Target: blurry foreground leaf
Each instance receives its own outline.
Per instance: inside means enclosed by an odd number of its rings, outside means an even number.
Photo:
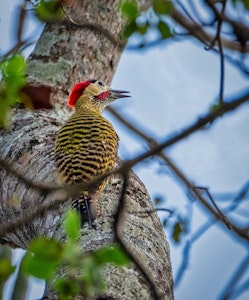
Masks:
[[[8,279],[11,274],[15,271],[15,267],[13,266],[12,265],[10,260],[6,258],[0,260],[0,283],[2,283]]]
[[[75,211],[71,211],[73,210],[69,211],[65,214],[65,218],[63,222],[63,226],[68,237],[73,240],[77,240],[79,238],[80,234],[80,223],[79,214]]]
[[[105,247],[101,248],[94,253],[94,255],[97,260],[100,264],[111,263],[112,263],[118,266],[122,266],[127,264],[129,263],[129,259],[125,253],[120,247],[116,246],[108,246],[110,247]]]
[[[137,25],[135,21],[134,21],[130,23],[125,26],[123,30],[122,34],[124,38],[129,38],[135,31],[136,33],[137,27]]]
[[[176,222],[173,228],[172,237],[175,242],[178,243],[180,242],[180,238],[183,232],[184,234],[185,230],[185,227],[183,222],[177,221],[179,222]]]
[[[157,27],[159,31],[160,32],[163,39],[165,39],[173,36],[172,35],[172,34],[170,29],[168,25],[166,25],[168,24],[162,21],[159,21],[157,25]]]
[[[19,94],[21,89],[25,84],[26,80],[25,79],[25,60],[21,54],[18,53],[3,61],[0,64],[0,70],[2,78],[0,85],[0,127],[6,127],[10,124],[10,119],[11,107],[20,102],[20,96]]]
[[[121,5],[121,11],[124,16],[128,18],[128,20],[133,21],[137,18],[138,14],[138,7],[136,2],[131,0],[125,0]]]
[[[38,278],[48,280],[54,273],[58,266],[62,252],[62,247],[60,243],[53,239],[40,238],[31,242],[29,252],[26,253],[22,262],[22,267],[25,272]]]
[[[54,285],[54,287],[58,294],[61,300],[73,299],[80,291],[79,286],[76,281],[72,278],[71,279],[67,278],[60,278],[58,279],[57,279]]]
[[[165,0],[153,0],[153,8],[156,14],[159,14],[166,15],[170,14],[172,9],[172,5],[171,1]]]
[[[9,247],[6,245],[0,245],[0,266],[3,260],[7,261],[6,260],[10,262],[11,261],[11,257],[12,255],[10,247]],[[7,274],[2,274],[2,272],[5,272],[3,268],[1,266],[0,268],[0,299],[4,298],[3,297],[3,291],[5,282],[8,278],[9,277],[8,275],[5,281],[4,277],[5,278]],[[12,273],[8,274],[11,275],[11,274]]]
[[[112,264],[118,267],[123,266],[130,262],[125,252],[118,245],[112,245],[100,248],[94,251],[86,252],[82,251],[78,243],[81,231],[78,214],[71,210],[64,215],[63,226],[67,237],[65,241],[61,242],[52,239],[44,238],[40,238],[31,242],[29,249],[22,261],[21,266],[21,270],[27,274],[43,279],[47,281],[53,279],[53,285],[60,299],[74,299],[79,293],[88,297],[92,298],[97,295],[101,295],[105,290],[105,282],[102,271],[106,268],[106,264]],[[61,278],[58,272],[60,268],[68,271]]]
[[[59,21],[63,19],[63,12],[61,6],[60,1],[52,0],[40,0],[38,4],[36,6],[35,4],[35,9],[37,16],[40,20],[44,22],[49,21]]]

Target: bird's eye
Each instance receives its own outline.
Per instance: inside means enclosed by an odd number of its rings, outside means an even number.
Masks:
[[[100,81],[98,81],[98,84],[101,86],[105,86],[105,83]]]

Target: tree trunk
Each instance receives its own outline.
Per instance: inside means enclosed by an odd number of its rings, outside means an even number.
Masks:
[[[51,88],[50,99],[55,108],[50,110],[39,110],[29,111],[22,109],[18,109],[14,112],[12,126],[7,130],[1,132],[0,143],[0,156],[32,182],[40,184],[47,184],[53,186],[56,180],[53,152],[55,137],[57,130],[68,117],[69,113],[66,107],[66,102],[69,90],[75,82],[95,78],[110,83],[120,57],[122,49],[105,35],[102,30],[97,30],[99,25],[108,31],[116,39],[124,23],[118,9],[118,1],[103,0],[99,1],[87,0],[89,1],[70,1],[71,7],[65,9],[69,18],[80,25],[73,24],[67,17],[63,23],[46,25],[34,51],[28,61],[27,73],[29,82],[40,96],[46,95],[44,86]],[[139,179],[131,172],[125,198],[125,211],[119,227],[119,234],[127,247],[144,267],[148,276],[157,288],[157,292],[161,294],[163,299],[173,299],[173,284],[169,250],[168,244],[158,217],[156,213],[144,214],[135,214],[140,211],[153,210],[153,205],[145,188]],[[47,203],[53,199],[26,185],[17,177],[2,168],[0,176],[1,183],[0,198],[0,224],[4,225],[14,222],[19,218],[30,214],[41,204]],[[83,251],[93,250],[114,242],[113,218],[123,184],[121,179],[117,174],[106,188],[101,197],[101,215],[96,221],[96,230],[84,228],[80,242]],[[47,211],[38,217],[13,230],[0,238],[2,244],[8,243],[15,247],[26,249],[30,241],[40,236],[54,237],[62,241],[61,215],[72,206],[70,201],[66,201],[57,208]],[[106,268],[105,275],[107,290],[104,299],[153,299],[151,288],[134,264],[120,269],[113,267]],[[47,288],[46,299],[57,299],[53,291]],[[86,26],[87,22],[98,26]]]

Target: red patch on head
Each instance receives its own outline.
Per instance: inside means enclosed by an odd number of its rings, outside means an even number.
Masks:
[[[80,82],[76,84],[75,84],[70,93],[68,101],[68,106],[70,107],[74,107],[75,105],[75,104],[82,94],[84,90],[87,86],[91,84],[91,81],[83,81],[85,82]]]
[[[102,101],[109,97],[111,93],[108,91],[104,91],[106,92],[103,92],[97,96],[95,97],[98,99]]]

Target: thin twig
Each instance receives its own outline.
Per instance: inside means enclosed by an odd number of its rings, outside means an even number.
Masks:
[[[224,290],[218,298],[219,299],[230,299],[230,297],[233,292],[233,290],[236,285],[248,269],[249,263],[249,256],[247,255],[242,261],[237,269],[233,274],[229,281],[224,289]]]
[[[177,273],[176,274],[174,281],[174,287],[176,288],[179,284],[181,280],[182,279],[185,272],[186,271],[190,261],[190,259],[189,261],[191,245],[190,241],[187,241],[185,245],[183,250],[182,261],[179,268]]]
[[[170,17],[177,23],[187,30],[191,35],[206,45],[213,41],[214,37],[213,35],[204,30],[201,26],[197,27],[189,20],[178,10],[174,7],[173,6],[172,11]],[[249,46],[247,45],[243,48],[240,43],[236,41],[233,41],[229,40],[222,38],[223,47],[227,48],[231,50],[245,53],[249,51]]]
[[[196,190],[204,190],[208,196],[213,205],[219,213],[223,219],[223,222],[228,226],[226,227],[230,230],[232,229],[232,225],[228,219],[223,213],[219,207],[216,203],[213,197],[209,191],[208,188],[204,187],[199,187],[195,186]]]
[[[20,5],[18,14],[17,19],[18,17],[17,28],[16,32],[17,44],[18,44],[22,42],[22,37],[24,25],[26,17],[26,8],[27,0],[24,0],[24,3],[21,5]]]
[[[218,219],[220,219],[227,224],[227,220],[226,217],[225,219],[223,214],[221,215],[217,214],[217,212],[213,210],[211,206],[207,203],[206,202],[204,198],[196,192],[195,188],[179,170],[171,162],[168,158],[161,153],[158,153],[163,149],[162,147],[162,143],[161,145],[157,145],[153,147],[154,150],[157,149],[156,153],[166,161],[170,166],[179,178],[193,191],[195,195],[208,210]],[[233,228],[237,234],[241,235],[242,236],[246,239],[248,239],[248,235],[247,235],[246,231],[241,230],[233,225]],[[151,143],[152,139],[147,137],[146,140]],[[150,152],[150,156],[151,155],[155,154],[155,152],[151,153],[153,151],[151,149],[151,152],[149,151],[146,153]],[[165,147],[169,146],[169,144],[167,144],[163,143]],[[137,128],[136,133],[139,134],[139,130]],[[140,136],[145,137],[144,133]],[[218,109],[218,110],[222,110],[222,107]],[[153,143],[157,143],[154,140]],[[232,226],[230,223],[229,226]],[[131,127],[130,125],[129,128]],[[147,155],[146,158],[148,157]]]
[[[217,39],[219,48],[220,56],[220,85],[219,100],[219,104],[222,105],[223,105],[224,101],[224,94],[225,70],[225,65],[223,48],[221,34],[222,20],[218,20],[217,33]],[[225,0],[222,7],[222,14],[224,13],[226,5],[226,0]]]
[[[30,46],[35,43],[33,41],[29,42],[27,41],[29,40],[23,40],[25,41],[20,41],[19,43],[15,45],[3,55],[1,57],[0,55],[0,60],[2,61],[6,60],[9,56],[19,51],[21,51],[25,49],[26,47]]]
[[[199,118],[196,122],[188,126],[177,134],[169,134],[174,137],[167,139],[163,142],[159,144],[158,143],[149,150],[144,153],[139,155],[131,160],[126,162],[123,166],[124,168],[130,165],[132,168],[136,164],[143,160],[148,158],[153,155],[158,153],[164,149],[182,140],[198,130],[203,129],[206,125],[211,124],[219,117],[229,112],[234,110],[241,105],[249,100],[249,91],[242,96],[235,100],[227,102],[221,107],[218,108],[214,111],[210,112],[204,116]],[[149,138],[149,142],[154,139]]]
[[[220,18],[221,15],[224,15],[226,6],[226,0],[222,1],[222,9],[220,13],[217,10],[215,6],[212,1],[208,0],[206,0],[207,3],[211,8],[216,16],[217,22],[217,31],[215,36],[213,40],[210,45],[209,49],[213,49],[217,40],[218,44],[220,57],[220,79],[219,98],[219,104],[223,106],[224,100],[224,86],[225,68],[225,60],[224,56],[222,40],[221,35],[221,29],[223,21],[223,18]]]
[[[198,24],[192,16],[188,11],[184,4],[179,0],[177,0],[175,1],[186,15],[190,20],[191,22],[192,20],[193,24],[198,25]]]
[[[183,251],[183,260],[178,271],[177,271],[175,279],[175,287],[180,284],[180,282],[182,279],[185,271],[184,267],[186,268],[189,262],[190,253],[192,245],[203,235],[203,233],[207,231],[208,229],[216,224],[218,220],[213,217],[209,217],[207,221],[202,225],[192,234],[190,240],[186,242],[190,245],[185,247],[189,247],[187,251]],[[238,193],[238,196],[235,197],[235,199],[239,199],[238,202],[235,200],[236,205],[235,207],[233,202],[228,208],[224,209],[224,213],[227,214],[234,211],[237,206],[239,203],[239,201],[243,199],[248,191],[249,187],[249,182],[247,182],[240,190]]]
[[[192,184],[190,182],[186,177],[180,170],[166,155],[162,154],[159,156],[164,159],[164,160],[171,169],[175,174],[187,187],[194,195],[209,211],[210,212],[216,217],[216,219],[220,220],[228,226],[229,226],[229,230],[233,228],[233,226],[227,218],[220,210],[216,204],[215,205],[216,210],[217,208],[218,213],[210,206],[202,196],[199,192],[198,194],[196,187]]]
[[[52,210],[58,207],[61,203],[65,202],[68,198],[66,199],[61,199],[49,202],[50,203],[39,205],[38,207],[36,204],[36,207],[34,211],[30,213],[15,220],[14,222],[1,225],[0,230],[0,238],[12,231],[16,230],[16,228],[19,228],[28,223],[32,221],[37,217],[46,212],[50,210]]]
[[[114,217],[114,232],[116,240],[117,240],[121,247],[136,266],[141,273],[144,278],[151,287],[151,291],[153,298],[153,299],[157,300],[161,299],[161,295],[158,294],[157,287],[148,275],[144,267],[137,259],[132,252],[133,251],[130,251],[121,237],[119,233],[120,226],[119,223],[123,213],[125,205],[125,201],[126,191],[128,184],[128,178],[129,174],[128,172],[123,174],[123,182],[121,194],[119,199],[117,211]]]
[[[0,166],[1,166],[9,173],[13,175],[19,179],[25,185],[41,193],[41,194],[46,195],[52,192],[61,188],[58,186],[53,187],[51,186],[36,183],[29,179],[20,172],[15,169],[12,165],[2,158],[0,156]]]
[[[232,299],[239,299],[240,295],[249,290],[249,279],[246,279],[245,281],[238,285],[239,286],[235,289],[234,290],[233,294],[231,295],[235,297]],[[227,299],[221,299],[224,300],[229,300]]]

